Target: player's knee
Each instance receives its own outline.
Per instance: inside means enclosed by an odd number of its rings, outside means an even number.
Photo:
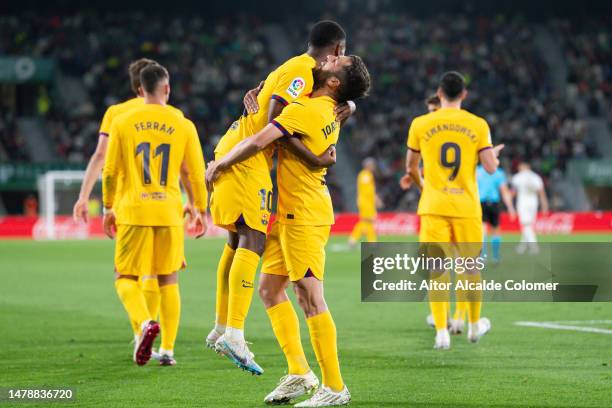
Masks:
[[[265,247],[266,238],[265,234],[259,231],[254,230],[246,226],[238,227],[239,242],[238,246],[249,250],[256,253],[260,256],[262,255]]]
[[[238,247],[239,241],[239,236],[237,233],[229,231],[228,234],[228,238],[227,245],[234,250]]]
[[[159,287],[178,283],[178,275],[177,271],[167,275],[159,275],[157,276]]]

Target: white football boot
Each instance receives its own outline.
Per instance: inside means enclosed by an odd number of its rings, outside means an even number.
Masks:
[[[315,374],[310,370],[307,374],[301,375],[287,374],[281,378],[276,388],[263,399],[266,404],[275,405],[287,404],[294,399],[309,394],[319,386],[319,381]]]
[[[477,322],[473,324],[470,323],[468,326],[468,340],[472,343],[477,343],[480,339],[483,336],[491,330],[491,321],[487,318],[483,317]]]
[[[311,398],[293,406],[296,407],[319,407],[336,406],[347,405],[351,400],[351,396],[346,386],[339,392],[335,392],[328,387],[323,385],[317,391]]]
[[[462,334],[464,330],[465,322],[464,320],[457,320],[451,319],[449,327],[450,334],[456,335],[458,334]]]
[[[220,336],[215,344],[215,349],[222,354],[229,358],[238,367],[255,375],[262,375],[264,371],[254,360],[254,354],[249,349],[246,340],[237,340],[230,338],[224,334]]]
[[[445,350],[450,349],[450,335],[448,329],[441,329],[436,332],[435,342],[434,347],[434,349]]]
[[[217,341],[222,335],[224,333],[220,333],[216,328],[213,328],[209,333],[206,338],[205,341],[206,347],[215,350],[215,345]]]

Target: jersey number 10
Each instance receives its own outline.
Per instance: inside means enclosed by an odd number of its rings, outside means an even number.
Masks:
[[[151,144],[148,142],[141,142],[136,149],[136,156],[142,153],[143,157],[142,161],[143,167],[143,183],[146,185],[151,183],[150,161],[151,149]],[[165,186],[167,185],[170,148],[170,144],[161,144],[154,150],[154,157],[162,155],[160,178],[160,185]]]

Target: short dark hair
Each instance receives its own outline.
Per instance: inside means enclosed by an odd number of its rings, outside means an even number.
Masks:
[[[140,73],[140,80],[144,91],[150,94],[154,93],[159,83],[164,79],[169,77],[168,71],[162,65],[155,63],[156,64],[151,64],[143,68]]]
[[[441,104],[440,98],[436,94],[432,94],[426,98],[425,103],[427,105],[433,105],[440,106]]]
[[[152,64],[156,64],[157,62],[153,60],[145,58],[141,58],[134,61],[130,64],[128,69],[130,81],[131,88],[135,94],[138,94],[138,90],[141,86],[140,75],[141,70],[145,67]]]
[[[340,86],[337,92],[337,102],[342,103],[350,100],[354,100],[366,96],[371,84],[370,75],[364,62],[359,56],[354,55],[350,55],[352,62],[351,64],[344,67]]]
[[[336,22],[329,20],[325,20],[317,23],[311,28],[309,38],[309,44],[314,47],[319,48],[330,46],[342,41],[346,39],[346,34],[342,27]]]
[[[465,78],[457,71],[450,71],[443,74],[440,80],[439,86],[445,96],[451,101],[457,99],[466,88]]]

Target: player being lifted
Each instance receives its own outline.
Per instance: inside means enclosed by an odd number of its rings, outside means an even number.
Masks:
[[[434,112],[415,118],[410,127],[408,138],[408,151],[406,161],[407,173],[422,192],[418,208],[421,221],[419,241],[423,243],[455,243],[455,248],[442,245],[427,246],[431,248],[441,247],[447,256],[454,256],[456,249],[462,257],[477,257],[481,249],[482,233],[481,210],[476,179],[476,167],[479,159],[487,173],[494,173],[499,163],[497,157],[503,145],[492,147],[489,128],[485,120],[461,109],[461,104],[467,95],[464,78],[458,72],[447,72],[442,76],[437,93],[441,101],[441,108]],[[450,349],[450,339],[447,323],[449,291],[429,291],[430,305],[436,329],[435,349]],[[458,300],[468,300],[468,340],[475,342],[491,328],[488,319],[480,318],[482,293],[475,291],[458,293]],[[450,282],[449,271],[432,271],[432,278],[439,281]],[[465,273],[465,280],[472,282],[480,281],[480,272],[472,268]],[[418,168],[422,158],[425,176],[423,180]]]
[[[542,212],[548,213],[548,200],[544,188],[544,184],[541,177],[531,169],[530,165],[527,162],[523,161],[518,164],[518,172],[511,178],[511,183],[517,194],[517,206],[519,222],[521,226],[521,240],[516,250],[520,254],[524,253],[528,248],[530,253],[535,254],[539,252],[534,226],[537,216],[538,208],[538,204],[540,204]]]
[[[197,132],[192,122],[177,115],[166,107],[170,91],[169,76],[165,68],[157,64],[151,64],[142,69],[140,77],[144,94],[144,104],[118,116],[113,120],[103,177],[104,231],[111,239],[116,235],[115,258],[115,284],[117,292],[131,320],[137,322],[141,329],[134,353],[134,361],[139,365],[146,364],[150,357],[152,344],[160,329],[149,310],[142,290],[138,284],[138,277],[146,275],[156,276],[160,287],[160,321],[163,334],[160,352],[160,364],[175,365],[173,353],[180,318],[180,301],[177,272],[184,266],[184,231],[179,176],[183,162],[187,168],[194,196],[196,235],[201,237],[206,231],[205,215],[207,196],[204,186],[205,165]],[[117,195],[117,186],[120,175],[123,183],[121,195]]]
[[[324,180],[326,169],[310,167],[288,151],[282,150],[279,154],[278,180],[279,184],[279,200],[277,234],[278,239],[267,241],[260,284],[260,293],[278,341],[287,359],[289,372],[274,391],[264,399],[269,403],[285,403],[317,387],[318,380],[309,367],[301,344],[298,318],[286,294],[286,287],[292,282],[298,301],[306,316],[312,345],[322,372],[323,385],[314,396],[295,406],[302,407],[314,407],[348,404],[350,395],[341,377],[337,352],[336,328],[323,296],[323,283],[325,260],[325,247],[334,218],[330,195]],[[303,97],[293,102],[270,124],[261,131],[239,143],[219,161],[210,164],[207,174],[207,183],[217,179],[221,180],[232,167],[265,150],[270,144],[284,136],[300,137],[307,148],[315,154],[322,154],[338,140],[340,125],[334,113],[335,104],[364,96],[369,88],[370,78],[363,61],[357,56],[329,56],[326,63],[314,72],[315,84],[311,97]]]
[[[128,69],[130,80],[131,88],[136,96],[124,102],[110,106],[105,113],[100,128],[96,149],[89,162],[82,183],[79,197],[73,208],[73,217],[76,222],[88,222],[88,203],[94,186],[104,166],[110,130],[114,118],[136,107],[141,107],[144,103],[143,92],[140,81],[140,72],[143,68],[156,62],[150,59],[142,58],[132,62]],[[142,276],[140,281],[151,315],[157,317],[159,313],[159,301],[160,297],[157,279],[152,276]],[[185,208],[185,212],[189,214],[192,219],[195,215],[193,211],[193,196],[185,167],[181,171],[181,182],[186,191],[189,198],[189,203]],[[136,343],[140,333],[140,327],[136,322],[131,321]],[[184,113],[170,105],[165,106],[181,118]],[[122,189],[121,177],[117,186],[117,193],[119,196]],[[158,354],[153,351],[153,358],[159,358]]]
[[[206,339],[207,345],[222,353],[239,366],[255,374],[262,374],[262,369],[255,362],[244,338],[244,325],[252,299],[256,270],[264,248],[272,204],[272,182],[270,177],[272,146],[231,168],[215,181],[210,205],[213,223],[228,230],[228,241],[223,250],[217,271],[216,316],[215,326]],[[308,52],[292,58],[268,75],[255,103],[255,111],[242,117],[232,124],[215,149],[216,161],[222,158],[240,141],[260,131],[283,110],[286,105],[299,97],[311,93],[313,84],[313,69],[321,64],[328,55],[344,55],[346,34],[336,22],[323,21],[314,25],[310,32]],[[303,157],[320,164],[331,164],[331,158],[328,153],[324,162],[315,157],[297,139],[286,142]],[[345,119],[351,112],[346,103],[340,107],[338,115]]]
[[[363,162],[363,168],[360,172],[357,179],[357,205],[359,212],[359,220],[352,230],[349,239],[349,246],[354,247],[363,234],[368,242],[376,242],[377,238],[376,236],[375,223],[378,208],[382,207],[382,202],[376,193],[376,186],[374,174],[376,170],[376,160],[373,158],[366,158]]]

